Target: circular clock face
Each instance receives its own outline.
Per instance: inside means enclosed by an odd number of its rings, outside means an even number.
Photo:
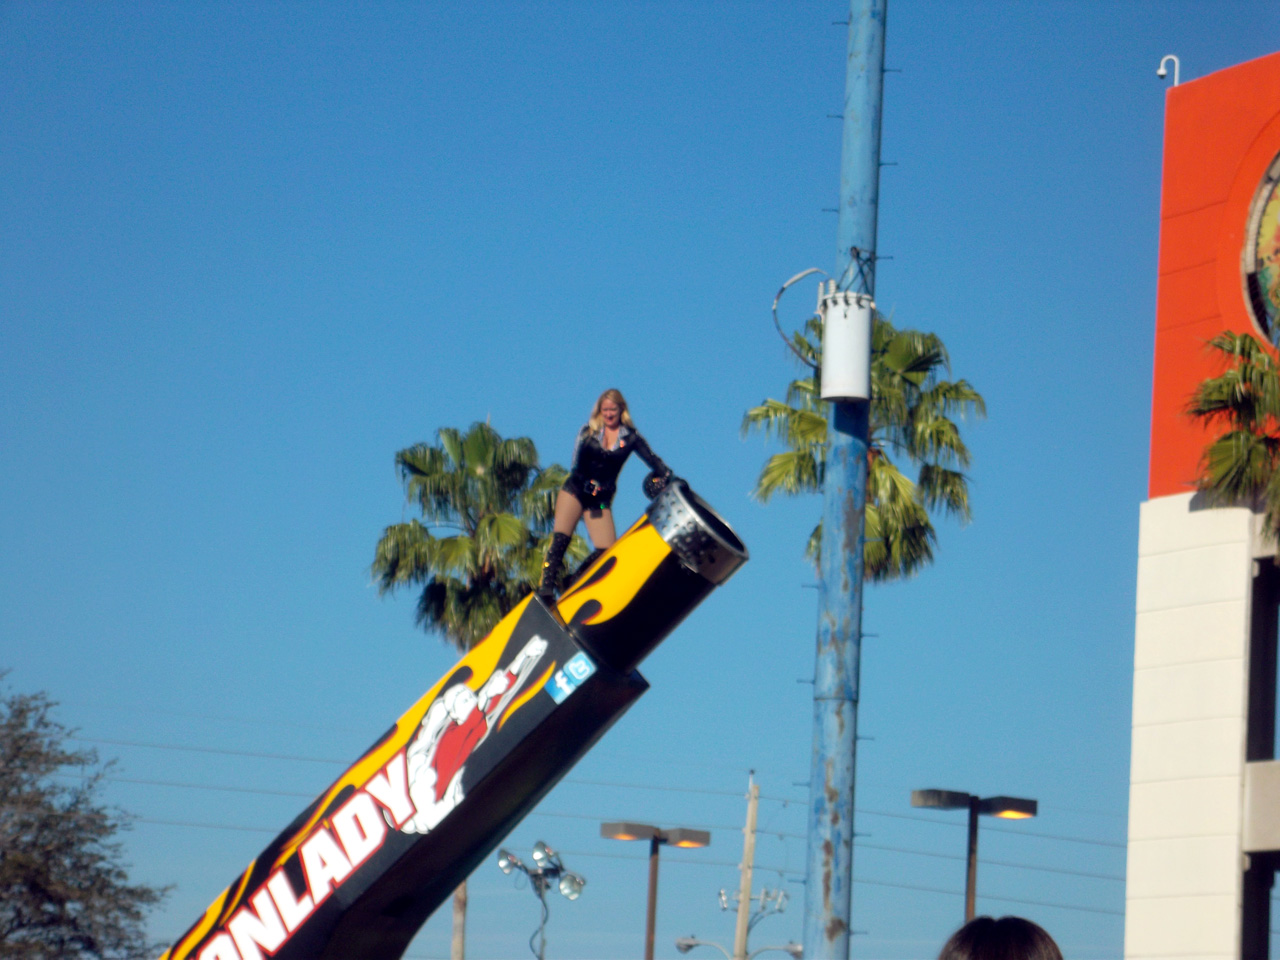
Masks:
[[[1251,209],[1245,237],[1243,267],[1247,301],[1256,324],[1267,337],[1274,342],[1280,337],[1280,155],[1271,164],[1260,185]]]

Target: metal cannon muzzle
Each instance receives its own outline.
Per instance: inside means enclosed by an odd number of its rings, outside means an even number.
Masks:
[[[747,548],[723,519],[682,480],[667,486],[651,503],[647,515],[656,532],[670,547],[687,569],[702,576],[716,586],[721,585],[749,559]]]

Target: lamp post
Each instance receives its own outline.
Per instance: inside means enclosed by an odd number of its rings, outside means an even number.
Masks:
[[[609,822],[601,824],[601,836],[608,839],[623,840],[648,840],[650,847],[644,960],[653,960],[654,950],[659,852],[659,847],[664,844],[686,848],[706,847],[710,842],[710,832],[686,828],[662,829],[653,825],[628,822]]]
[[[965,911],[965,922],[972,920],[975,914],[978,830],[978,815],[989,815],[1007,819],[1027,819],[1037,815],[1039,803],[1035,800],[1003,796],[983,798],[963,792],[929,789],[911,791],[911,806],[941,809],[968,809],[968,830]]]
[[[544,895],[554,882],[562,895],[572,901],[579,897],[586,883],[585,878],[565,869],[558,853],[540,840],[534,845],[531,856],[534,863],[531,868],[505,848],[499,850],[498,866],[507,876],[517,870],[527,875],[531,886],[541,903],[541,918],[539,928],[531,935],[529,945],[537,960],[545,960],[545,929],[549,916],[549,909]],[[534,938],[538,938],[538,947],[534,947]]]

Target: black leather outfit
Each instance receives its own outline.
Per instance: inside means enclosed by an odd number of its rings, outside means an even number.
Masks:
[[[618,443],[613,450],[605,450],[602,444],[603,430],[593,434],[587,424],[579,432],[570,474],[561,488],[576,497],[585,509],[609,509],[616,487],[617,478],[627,458],[633,451],[653,470],[667,475],[671,472],[635,428],[620,424]]]

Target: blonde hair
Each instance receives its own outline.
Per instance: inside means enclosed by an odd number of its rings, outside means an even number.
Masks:
[[[629,427],[634,427],[625,398],[617,388],[611,388],[604,391],[596,401],[591,413],[588,423],[589,428],[592,433],[598,432],[603,426],[604,422],[601,410],[603,403],[607,400],[613,401],[620,409],[620,422]]]

